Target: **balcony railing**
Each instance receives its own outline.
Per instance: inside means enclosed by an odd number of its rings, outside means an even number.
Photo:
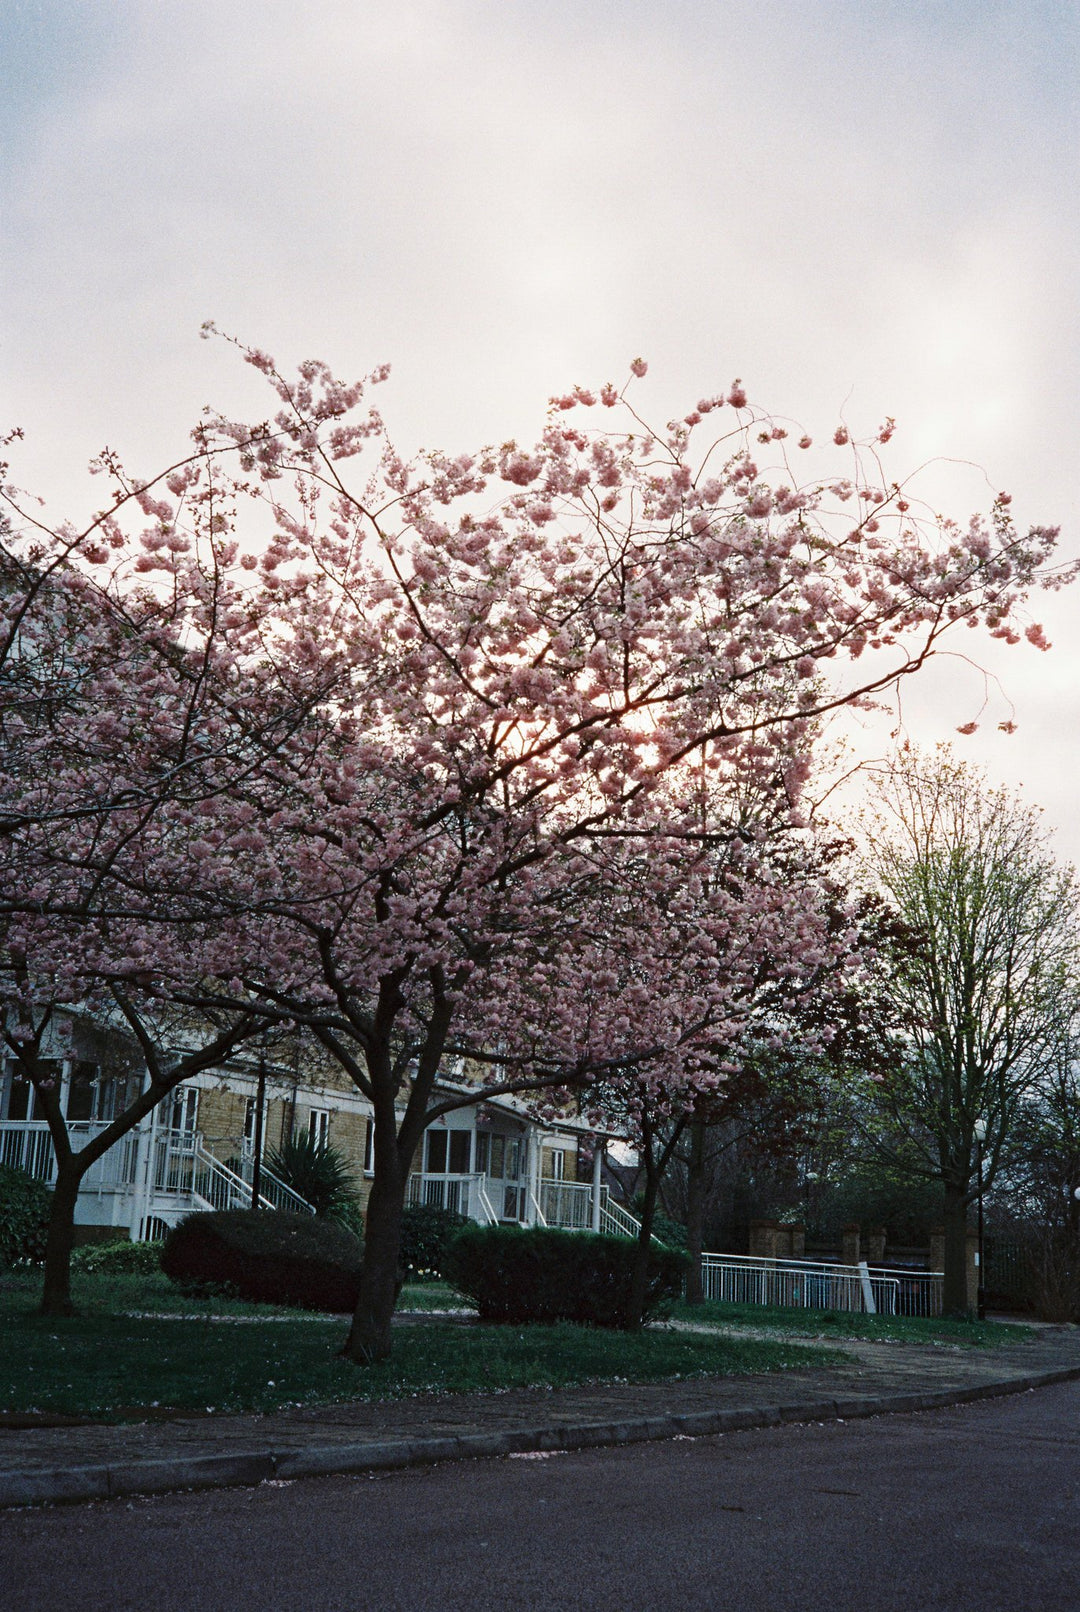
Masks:
[[[46,1121],[8,1121],[0,1122],[0,1164],[22,1170],[39,1180],[51,1185],[56,1177],[55,1155]],[[90,1166],[80,1187],[81,1191],[111,1191],[127,1189],[135,1185],[137,1142],[136,1133],[129,1133]],[[106,1129],[109,1121],[71,1121],[67,1128],[73,1151],[78,1152],[90,1141]]]
[[[189,1207],[237,1208],[251,1205],[251,1160],[237,1156],[237,1169],[210,1154],[197,1131],[162,1129],[154,1130],[150,1183],[152,1193],[186,1201]],[[0,1164],[22,1170],[51,1186],[56,1176],[55,1154],[45,1121],[7,1121],[0,1123]],[[139,1163],[140,1132],[132,1130],[91,1165],[80,1185],[80,1192],[128,1192],[146,1181]],[[312,1215],[312,1206],[264,1166],[261,1173],[260,1207]],[[68,1122],[68,1133],[75,1152],[107,1128],[107,1121]]]
[[[592,1224],[592,1184],[541,1180],[538,1195],[531,1192],[525,1180],[507,1180],[477,1173],[454,1175],[416,1173],[409,1178],[408,1203],[413,1204],[430,1204],[459,1213],[482,1223],[525,1223],[532,1221],[565,1229],[588,1230]],[[607,1205],[606,1188],[602,1195],[602,1204]]]

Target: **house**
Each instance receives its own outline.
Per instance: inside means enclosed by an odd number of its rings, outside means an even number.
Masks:
[[[76,1210],[77,1235],[86,1241],[127,1235],[136,1240],[158,1238],[192,1209],[248,1207],[253,1199],[256,1147],[260,1158],[259,1202],[266,1208],[310,1213],[310,1207],[265,1162],[286,1139],[300,1132],[335,1147],[351,1166],[358,1198],[365,1202],[372,1174],[372,1106],[342,1073],[314,1062],[264,1057],[253,1051],[186,1082],[87,1171]],[[584,1121],[570,1115],[540,1124],[514,1097],[498,1097],[452,1111],[434,1122],[425,1134],[408,1185],[408,1203],[439,1204],[481,1222],[634,1232],[637,1224],[610,1198],[602,1176],[603,1145]],[[50,1051],[74,1148],[99,1133],[139,1090],[145,1074],[131,1042],[74,1013],[60,1022]],[[45,1118],[35,1110],[35,1092],[13,1059],[0,1060],[0,1164],[17,1167],[48,1183],[55,1174],[52,1144]],[[460,1078],[443,1086],[446,1096],[470,1089]]]

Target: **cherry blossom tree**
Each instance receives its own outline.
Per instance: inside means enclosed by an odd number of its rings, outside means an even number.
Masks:
[[[219,1025],[299,1025],[330,1053],[374,1106],[375,1138],[365,1269],[348,1352],[365,1361],[388,1352],[404,1189],[421,1134],[434,1117],[501,1091],[561,1096],[633,1065],[658,1088],[711,1082],[710,1052],[733,1028],[740,973],[708,950],[716,898],[696,915],[695,854],[719,832],[695,822],[693,778],[703,771],[736,787],[778,790],[795,831],[812,724],[826,711],[876,696],[919,668],[958,623],[1043,643],[1022,609],[1033,587],[1057,585],[1051,528],[1016,529],[1005,495],[963,527],[931,518],[882,464],[893,423],[862,443],[838,428],[825,470],[807,438],[753,408],[738,381],[656,433],[615,386],[555,398],[539,443],[402,459],[368,397],[387,372],[348,386],[317,362],[288,377],[261,351],[240,349],[273,389],[273,415],[251,422],[210,414],[195,431],[191,453],[151,481],[131,479],[115,454],[101,456],[106,505],[85,529],[47,529],[29,504],[8,488],[20,573],[88,601],[65,660],[51,590],[25,584],[6,593],[7,659],[25,679],[27,661],[59,654],[63,701],[32,697],[12,730],[0,805],[6,857],[0,903],[10,949],[32,958],[63,1000],[99,974],[120,989],[214,1014]],[[820,969],[819,929],[764,880],[743,915],[794,978]],[[489,1073],[465,1094],[437,1083],[466,1056]],[[104,648],[86,649],[105,621],[125,649],[111,670]],[[629,881],[637,880],[637,923],[611,918]]]

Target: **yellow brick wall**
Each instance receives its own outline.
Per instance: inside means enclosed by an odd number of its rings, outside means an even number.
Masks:
[[[208,1088],[201,1091],[199,1096],[198,1127],[207,1143],[211,1145],[226,1139],[235,1140],[242,1138],[246,1111],[246,1096],[224,1088]]]

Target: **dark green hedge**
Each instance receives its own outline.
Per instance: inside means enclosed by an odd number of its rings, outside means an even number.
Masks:
[[[457,1233],[450,1248],[445,1272],[455,1287],[476,1304],[482,1320],[511,1324],[544,1323],[566,1320],[614,1328],[625,1327],[632,1268],[637,1245],[627,1238],[551,1229],[469,1225]],[[680,1294],[689,1260],[685,1253],[653,1244],[644,1313],[646,1318]]]
[[[445,1276],[450,1246],[459,1230],[469,1224],[465,1216],[434,1204],[406,1206],[403,1216],[400,1262],[409,1277]]]
[[[42,1183],[23,1171],[0,1165],[0,1269],[6,1269],[22,1261],[40,1262],[44,1257],[52,1199],[52,1192]]]
[[[200,1212],[188,1216],[168,1235],[161,1253],[161,1269],[187,1291],[203,1292],[227,1290],[244,1299],[335,1312],[350,1312],[357,1302],[364,1246],[354,1234],[332,1221],[316,1217],[264,1210],[238,1210],[222,1212]]]

